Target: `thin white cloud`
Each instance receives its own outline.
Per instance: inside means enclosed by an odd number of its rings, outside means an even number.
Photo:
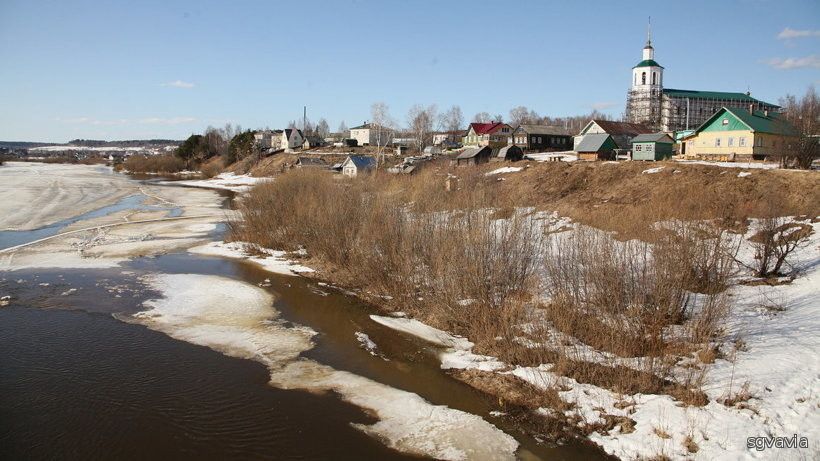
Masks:
[[[820,57],[813,55],[812,55],[801,58],[773,58],[765,61],[766,64],[776,69],[787,70],[805,68],[820,68]]]
[[[138,121],[141,124],[148,124],[171,125],[176,125],[190,123],[194,122],[198,119],[191,117],[177,117],[169,118],[151,117],[149,118],[144,118]]]
[[[57,117],[55,120],[59,122],[71,124],[86,124],[98,126],[107,126],[124,125],[128,123],[128,119],[123,119],[101,120],[95,119],[88,117],[81,117],[63,118]]]
[[[608,109],[617,105],[617,103],[613,102],[599,102],[591,104],[591,108],[594,110],[600,111]]]
[[[797,30],[787,27],[777,35],[777,39],[782,40],[789,40],[798,38],[815,37],[820,37],[820,30]]]
[[[161,86],[168,87],[188,89],[192,88],[196,85],[193,83],[180,80],[176,80],[170,82],[162,83]]]

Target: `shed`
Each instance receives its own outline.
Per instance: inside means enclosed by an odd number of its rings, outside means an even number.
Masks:
[[[670,136],[662,132],[647,134],[641,134],[632,139],[632,160],[656,161],[670,158],[673,154],[673,147],[674,141]]]
[[[376,158],[363,155],[349,155],[342,164],[341,167],[342,174],[352,177],[365,173],[375,171],[377,164]]]
[[[587,134],[582,137],[576,148],[579,160],[608,160],[613,158],[613,151],[618,147],[611,135],[604,133],[599,134]]]
[[[468,148],[456,157],[456,166],[473,165],[489,162],[493,150],[487,146],[482,147]]]
[[[295,167],[306,168],[327,168],[327,165],[324,160],[320,158],[304,157],[299,157],[295,163]]]
[[[523,159],[523,152],[522,148],[516,145],[511,145],[505,147],[494,149],[491,157],[491,162],[512,161],[518,161]]]
[[[303,143],[303,149],[309,149],[323,146],[327,143],[319,136],[311,135],[307,135]]]

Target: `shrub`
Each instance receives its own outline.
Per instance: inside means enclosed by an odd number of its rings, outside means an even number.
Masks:
[[[136,173],[176,173],[185,169],[185,162],[175,155],[169,154],[155,155],[150,156],[142,155],[131,155],[123,162],[123,168],[128,171]]]

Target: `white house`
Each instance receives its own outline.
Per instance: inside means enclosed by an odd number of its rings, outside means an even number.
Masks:
[[[374,157],[361,155],[352,155],[347,157],[341,166],[341,171],[345,176],[354,177],[360,174],[376,170],[377,162]]]
[[[383,146],[388,145],[391,143],[393,136],[393,132],[391,129],[371,123],[366,123],[364,124],[350,129],[350,138],[357,140],[358,145],[379,145]]]

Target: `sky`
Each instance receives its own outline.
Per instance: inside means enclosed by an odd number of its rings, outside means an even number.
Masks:
[[[754,97],[773,103],[786,94],[803,94],[810,85],[820,84],[820,1],[759,0],[717,1],[517,1],[513,2],[397,0],[295,1],[72,1],[0,0],[0,141],[66,142],[74,138],[115,140],[161,138],[182,139],[207,127],[234,123],[246,128],[282,128],[291,120],[301,119],[303,105],[312,121],[324,117],[334,131],[343,120],[350,127],[368,120],[373,102],[386,102],[395,121],[402,125],[412,104],[436,104],[440,111],[459,104],[467,122],[478,112],[507,115],[512,107],[523,105],[543,115],[560,116],[584,114],[596,109],[619,118],[623,112],[632,68],[640,59],[650,15],[656,60],[665,67],[665,87],[699,90],[751,92]]]

